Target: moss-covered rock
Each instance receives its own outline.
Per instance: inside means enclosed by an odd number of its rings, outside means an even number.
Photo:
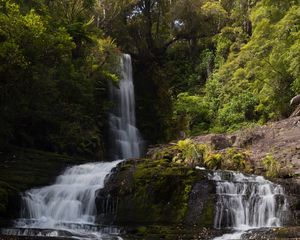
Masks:
[[[213,201],[215,192],[213,186],[206,177],[206,172],[197,170],[178,164],[169,161],[165,159],[159,160],[141,159],[143,160],[131,160],[120,164],[108,181],[105,188],[98,192],[98,196],[96,200],[98,213],[98,221],[104,223],[112,223],[121,225],[136,224],[140,225],[143,224],[151,225],[156,224],[174,224],[172,225],[180,224],[206,226],[212,226],[214,213],[212,200]],[[200,197],[200,208],[194,209]],[[195,218],[191,213],[193,212],[199,216]],[[203,191],[202,184],[205,185],[206,191]],[[199,187],[194,187],[197,182]],[[199,194],[202,190],[203,194]]]
[[[125,240],[159,240],[163,239],[168,240],[172,240],[176,239],[187,240],[212,239],[214,236],[222,234],[219,230],[214,230],[206,228],[199,228],[198,226],[174,225],[145,225],[139,226],[128,227],[126,233],[123,234],[122,237]]]

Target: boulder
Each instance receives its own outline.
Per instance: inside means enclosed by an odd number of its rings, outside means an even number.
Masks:
[[[172,163],[167,160],[156,160],[144,159],[142,160],[131,160],[120,164],[109,178],[104,188],[98,191],[96,200],[97,212],[97,221],[102,224],[133,225],[155,225],[159,224],[168,225],[174,225],[183,224],[187,226],[213,227],[215,190],[213,182],[207,179],[207,172],[189,168],[181,165]]]

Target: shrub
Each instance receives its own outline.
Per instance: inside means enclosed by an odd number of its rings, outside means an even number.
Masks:
[[[278,177],[280,170],[281,167],[279,162],[270,154],[267,154],[262,160],[263,165],[266,171],[266,176],[269,177],[274,177],[272,178]]]
[[[208,168],[213,169],[221,168],[222,164],[223,157],[222,154],[218,153],[209,153],[205,156],[204,161],[205,164]]]
[[[203,163],[203,159],[205,154],[207,150],[207,146],[203,144],[198,144],[194,143],[191,139],[188,138],[188,139],[178,141],[177,146],[180,153],[173,158],[173,161],[176,161],[181,160],[186,163],[190,165],[200,164]]]
[[[225,155],[224,166],[226,169],[235,170],[246,172],[251,172],[252,170],[251,165],[249,159],[249,155],[245,152],[239,151],[238,149],[234,148],[230,148],[226,151]]]

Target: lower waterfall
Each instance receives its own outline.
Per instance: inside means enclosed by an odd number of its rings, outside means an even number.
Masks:
[[[241,173],[238,173],[226,171],[216,171],[209,177],[216,182],[216,190],[217,198],[214,227],[218,229],[225,228],[233,229],[236,231],[232,234],[226,234],[220,237],[215,238],[215,240],[240,239],[241,235],[247,230],[251,229],[269,227],[278,227],[282,225],[284,220],[288,213],[288,205],[283,188],[279,185],[271,182],[260,176],[251,175],[247,176]]]
[[[79,239],[101,239],[105,235],[94,225],[96,212],[95,201],[96,191],[104,186],[105,178],[109,175],[111,171],[121,160],[110,162],[91,163],[75,166],[68,169],[61,175],[57,177],[56,182],[52,185],[27,191],[23,194],[22,199],[23,204],[22,209],[21,218],[17,220],[15,227],[22,229],[27,229],[26,234],[21,229],[18,234],[31,235],[29,234],[37,235],[36,230],[32,230],[31,234],[29,229],[47,229],[42,233],[48,236],[65,236],[69,234],[73,236],[82,237]]]

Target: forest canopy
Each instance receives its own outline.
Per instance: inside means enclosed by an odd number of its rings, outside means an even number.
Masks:
[[[22,1],[0,0],[0,84],[1,98],[0,137],[1,145],[11,144],[77,155],[87,155],[100,157],[104,151],[106,113],[110,106],[106,93],[106,86],[109,81],[117,81],[118,54],[124,52],[132,54],[137,106],[138,125],[145,139],[152,143],[164,141],[178,137],[182,131],[189,135],[213,132],[226,132],[287,117],[293,110],[289,105],[289,100],[300,91],[300,0],[119,0],[38,0]]]
[[[117,49],[111,38],[104,36],[101,30],[94,23],[94,1],[11,1],[1,0],[0,11],[0,69],[1,81],[0,88],[1,94],[0,117],[1,145],[14,144],[20,146],[66,153],[73,155],[101,156],[103,142],[101,129],[104,122],[104,108],[105,82],[114,77],[111,66],[117,53]]]

